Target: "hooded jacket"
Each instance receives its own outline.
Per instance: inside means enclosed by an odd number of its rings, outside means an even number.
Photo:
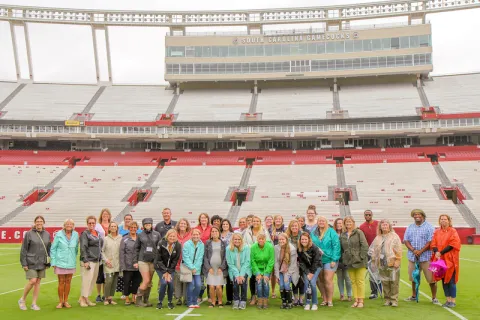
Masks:
[[[81,233],[80,240],[80,261],[84,263],[91,262],[101,262],[101,252],[103,245],[103,239],[99,236],[93,235],[88,229]]]
[[[228,270],[229,276],[233,283],[235,277],[242,276],[247,275],[249,278],[252,274],[251,268],[250,253],[250,246],[244,245],[240,253],[236,247],[232,250],[229,248],[227,248],[226,253],[226,258],[228,266]],[[240,256],[240,270],[237,266],[237,257],[238,253]]]
[[[180,258],[181,254],[181,244],[177,241],[172,244],[172,252],[169,252],[168,247],[168,241],[163,238],[158,242],[157,247],[157,253],[155,256],[154,265],[155,269],[159,271],[163,274],[165,273],[174,274],[176,266]]]
[[[153,263],[155,258],[157,245],[161,238],[160,234],[153,230],[148,231],[144,230],[139,234],[137,236],[135,247],[136,253],[134,259],[134,264],[138,263],[139,261]]]
[[[187,268],[191,270],[196,269],[196,275],[200,275],[202,269],[204,252],[204,248],[205,246],[202,241],[198,241],[196,245],[194,244],[193,240],[189,239],[184,245],[182,251],[182,260],[184,264]],[[198,251],[195,253],[195,249]]]
[[[138,268],[134,268],[134,263],[136,252],[135,247],[136,241],[128,234],[122,238],[120,246],[120,271],[138,271]]]
[[[265,242],[263,249],[259,247],[258,242],[256,242],[251,248],[251,263],[252,273],[254,276],[261,275],[259,274],[269,277],[273,271],[274,266],[275,262],[275,256],[274,249],[273,245],[269,242]]]
[[[354,229],[349,237],[346,232],[343,232],[340,237],[341,246],[342,254],[342,262],[349,268],[366,268],[368,260],[368,251],[369,247],[366,239],[364,234],[359,228]]]
[[[104,238],[104,243],[102,249],[102,256],[104,263],[104,273],[113,273],[120,272],[120,247],[121,245],[122,237],[119,233],[115,238],[110,233]],[[107,259],[111,263],[112,267],[108,267],[106,263]]]
[[[56,232],[53,243],[50,249],[51,263],[52,267],[57,267],[67,269],[72,269],[76,268],[76,258],[78,253],[79,245],[79,236],[77,232],[73,230],[69,241],[64,230]]]
[[[322,263],[325,264],[333,262],[338,262],[341,256],[341,248],[340,244],[339,237],[332,227],[328,227],[325,233],[323,239],[320,239],[320,233],[318,227],[311,232],[311,237],[313,242],[318,248],[322,250],[323,253],[322,258]]]
[[[22,243],[20,254],[20,260],[22,267],[27,267],[32,270],[44,270],[47,266],[47,254],[50,255],[50,249],[51,245],[50,240],[50,234],[44,230],[38,231],[34,228],[27,232]]]
[[[297,250],[299,258],[299,269],[301,274],[304,275],[311,273],[313,274],[320,268],[322,268],[322,252],[319,248],[314,245],[313,244],[310,248],[305,251],[301,251]]]

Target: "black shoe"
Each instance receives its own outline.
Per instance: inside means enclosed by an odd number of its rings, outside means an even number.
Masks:
[[[174,305],[172,302],[168,302],[168,308],[170,309],[174,309],[175,306]]]
[[[99,303],[103,302],[102,298],[99,294],[96,298],[96,302]]]
[[[180,299],[178,299],[176,303],[177,306],[181,306],[182,304],[182,300]]]
[[[156,307],[156,309],[160,309],[159,310],[163,308],[163,306],[162,302],[159,302]]]
[[[103,303],[105,300],[105,296],[102,296],[101,299]]]
[[[228,306],[232,305],[232,301],[228,301],[224,304],[227,306]]]
[[[371,299],[376,299],[379,297],[375,294],[372,294],[369,296],[369,299],[373,300]]]

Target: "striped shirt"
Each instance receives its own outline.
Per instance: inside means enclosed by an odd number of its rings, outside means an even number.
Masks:
[[[420,225],[413,224],[409,225],[407,229],[404,237],[404,241],[409,241],[412,246],[415,250],[421,250],[428,242],[432,241],[434,231],[434,227],[426,221]],[[419,262],[423,262],[431,260],[432,250],[426,250],[421,254],[419,258]],[[412,251],[408,250],[407,256],[409,261],[415,262],[415,256]]]

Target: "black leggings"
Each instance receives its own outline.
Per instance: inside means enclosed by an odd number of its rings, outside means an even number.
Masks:
[[[139,271],[123,271],[123,279],[124,283],[123,290],[123,295],[128,296],[131,294],[136,294],[139,286],[142,280],[142,279],[141,275]]]
[[[252,275],[249,280],[249,284],[251,296],[257,295],[256,294],[256,277],[253,275]]]
[[[226,278],[225,288],[226,286],[226,295],[227,301],[233,301],[233,283],[228,275]]]
[[[297,285],[293,285],[293,289],[292,291],[294,295],[303,295],[305,291],[304,284],[304,282],[301,276],[298,281]]]

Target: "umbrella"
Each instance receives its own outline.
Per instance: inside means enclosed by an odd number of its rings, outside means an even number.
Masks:
[[[419,293],[420,279],[421,279],[420,274],[419,262],[417,258],[415,261],[415,268],[413,272],[412,273],[413,282],[415,283],[415,290],[416,294],[415,295],[417,304],[418,302]]]
[[[372,263],[372,260],[369,260],[367,266],[368,274],[369,274],[371,281],[372,279],[374,283],[377,288],[378,295],[380,295],[383,299],[383,295],[381,285],[381,281],[378,268],[376,267],[374,263]]]
[[[431,262],[429,269],[432,272],[436,279],[442,279],[444,276],[446,272],[447,268],[447,266],[444,260],[441,259],[436,261]]]

